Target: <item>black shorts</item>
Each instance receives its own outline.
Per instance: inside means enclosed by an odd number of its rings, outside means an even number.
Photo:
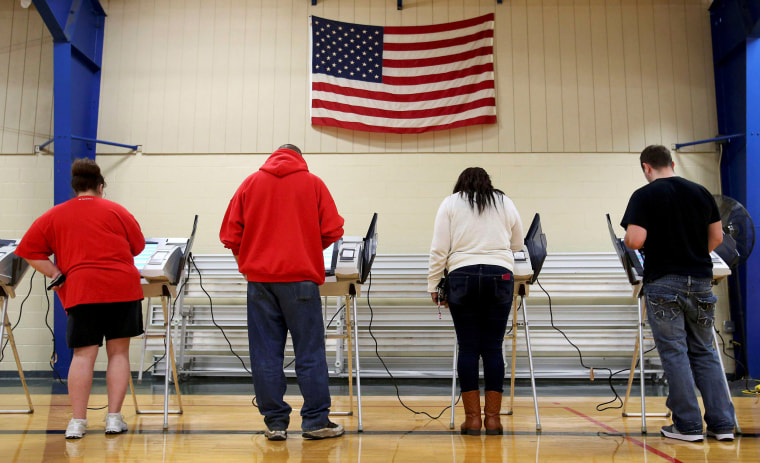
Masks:
[[[95,345],[102,346],[104,336],[106,341],[119,338],[128,338],[140,335],[144,332],[143,325],[142,307],[141,300],[124,302],[81,304],[68,309],[67,329],[66,338],[67,344],[70,349]]]

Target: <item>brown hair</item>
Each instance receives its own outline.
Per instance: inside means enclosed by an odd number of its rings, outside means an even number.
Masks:
[[[642,170],[644,162],[656,169],[660,169],[670,167],[673,163],[670,150],[666,147],[661,145],[649,145],[640,153],[640,164],[642,164]]]
[[[101,185],[105,186],[105,181],[102,175],[99,167],[94,160],[87,158],[78,158],[72,163],[71,172],[71,185],[75,193],[78,193],[91,190],[96,190]]]

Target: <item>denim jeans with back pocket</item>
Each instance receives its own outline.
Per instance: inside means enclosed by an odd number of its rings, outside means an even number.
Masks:
[[[514,285],[512,272],[503,267],[491,265],[471,265],[454,270],[449,275],[448,302],[455,328],[459,350],[457,369],[462,393],[478,389],[479,359],[483,360],[485,390],[502,392],[505,369],[502,348],[508,318],[512,304]]]
[[[734,407],[724,385],[724,373],[713,345],[713,328],[717,298],[712,292],[710,279],[676,275],[667,275],[644,285],[643,289],[648,319],[669,387],[669,393],[666,404],[673,414],[673,422],[678,430],[685,433],[702,432],[703,428],[702,418],[695,389],[700,391],[705,409],[704,420],[711,431],[732,431],[734,427]]]
[[[253,382],[259,410],[264,417],[265,423],[270,430],[284,430],[288,429],[291,407],[284,400],[287,384],[283,368],[284,355],[287,333],[291,333],[295,355],[295,368],[298,385],[304,400],[301,410],[303,431],[313,431],[327,426],[331,400],[329,390],[329,377],[326,358],[322,304],[317,283],[309,281],[270,283],[248,282],[247,303],[249,348]]]

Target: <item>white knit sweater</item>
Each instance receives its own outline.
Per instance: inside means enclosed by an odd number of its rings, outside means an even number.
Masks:
[[[523,248],[523,236],[522,223],[518,212],[512,200],[505,195],[495,195],[496,207],[487,207],[482,214],[478,214],[477,207],[471,208],[465,196],[457,193],[445,198],[439,207],[435,221],[430,253],[428,280],[428,292],[435,292],[445,267],[450,272],[461,267],[480,264],[501,266],[514,271],[514,252]]]

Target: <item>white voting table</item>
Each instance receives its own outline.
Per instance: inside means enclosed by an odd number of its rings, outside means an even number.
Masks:
[[[164,414],[163,429],[168,429],[168,414],[182,414],[183,410],[171,333],[171,319],[173,314],[170,308],[173,296],[181,303],[183,292],[183,283],[186,277],[184,269],[189,257],[197,223],[197,215],[195,221],[190,239],[184,238],[152,238],[146,239],[146,247],[135,259],[135,265],[141,273],[141,284],[144,297],[148,299],[148,308],[152,297],[157,297],[161,298],[164,326],[163,332],[160,336],[164,338],[166,347],[164,365],[164,401],[162,410],[147,410],[139,408],[132,378],[130,374],[129,382],[135,408],[137,414]],[[169,385],[170,369],[174,383],[177,400],[178,408],[174,410],[169,410]],[[143,338],[143,356],[145,352],[145,343],[149,335],[146,331]]]
[[[358,339],[357,298],[360,294],[360,285],[364,283],[370,271],[377,250],[377,215],[375,212],[365,237],[351,236],[344,236],[341,240],[324,251],[326,276],[325,283],[320,286],[320,295],[324,297],[335,297],[342,298],[345,305],[341,326],[336,334],[326,336],[346,343],[348,360],[349,402],[349,411],[333,411],[329,414],[348,416],[353,415],[353,365],[355,361],[357,410],[358,416],[358,431],[363,432],[361,392],[361,372]],[[338,348],[335,361],[341,361],[342,349]],[[340,310],[340,298],[337,309]]]

